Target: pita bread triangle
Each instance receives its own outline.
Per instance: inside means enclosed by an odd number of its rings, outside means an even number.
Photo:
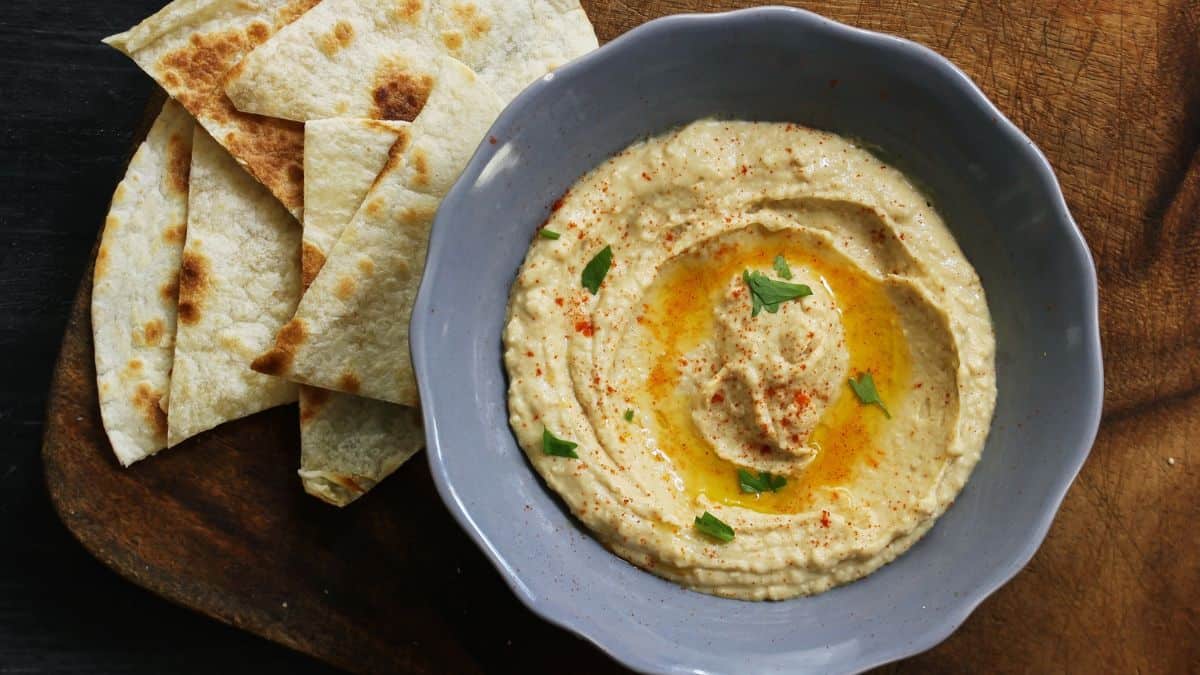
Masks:
[[[301,293],[300,262],[300,228],[286,210],[200,127],[193,137],[186,239],[180,262],[178,320],[167,417],[169,446],[224,422],[297,399],[296,384],[251,371],[249,363],[265,347],[294,310]]]
[[[121,464],[127,466],[167,447],[167,418],[165,408],[173,359],[176,324],[178,277],[186,227],[189,172],[194,121],[176,102],[167,100],[147,136],[131,160],[124,177],[114,193],[95,263],[91,310],[97,380],[102,419],[112,447]]]

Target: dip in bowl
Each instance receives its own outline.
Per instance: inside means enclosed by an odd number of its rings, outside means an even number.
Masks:
[[[504,338],[511,426],[534,467],[605,546],[642,568],[695,590],[740,599],[780,599],[819,592],[869,573],[911,547],[955,498],[981,455],[995,403],[994,337],[981,283],[933,206],[903,174],[845,138],[789,123],[709,120],[637,143],[604,162],[568,190],[534,240],[511,291]]]
[[[412,345],[425,419],[433,477],[447,506],[523,601],[546,619],[575,631],[630,667],[649,672],[857,671],[926,649],[949,635],[979,602],[1015,574],[1035,552],[1093,440],[1100,413],[1101,379],[1094,268],[1048,164],[1027,138],[1001,115],[963,74],[930,50],[897,38],[853,29],[803,11],[769,8],[717,15],[671,17],[645,25],[535,83],[506,109],[439,211],[412,323]],[[981,282],[995,337],[996,408],[982,453],[965,487],[926,534],[903,555],[860,580],[815,595],[776,602],[744,602],[697,592],[648,573],[609,551],[534,469],[511,430],[502,340],[511,286],[533,241],[569,187],[619,151],[641,140],[708,118],[797,124],[842,136],[900,173],[931,203]],[[756,262],[745,267],[779,281],[772,267]],[[777,315],[790,311],[814,296],[779,303]],[[645,423],[647,403],[638,403],[633,422]],[[556,438],[574,442],[566,429],[551,429]],[[885,383],[878,382],[884,406],[891,405]],[[586,265],[599,250],[590,250],[579,259]],[[764,307],[755,319],[776,318]],[[762,597],[789,597],[795,588]],[[613,256],[613,265],[638,265]],[[860,412],[878,417],[874,404]]]

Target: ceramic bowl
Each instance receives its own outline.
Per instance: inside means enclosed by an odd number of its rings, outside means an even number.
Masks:
[[[630,668],[659,673],[855,672],[925,650],[947,637],[983,599],[1014,576],[1036,551],[1094,439],[1101,409],[1102,381],[1095,268],[1046,158],[959,69],[929,49],[896,37],[855,29],[801,10],[766,8],[721,14],[673,16],[647,23],[535,83],[507,107],[440,208],[412,321],[412,349],[423,405],[432,475],[448,508],[524,603],[543,618],[579,634]],[[997,344],[998,405],[984,454],[964,492],[926,536],[899,559],[861,580],[817,596],[762,603],[728,600],[688,591],[634,567],[604,549],[568,512],[528,463],[508,428],[501,335],[509,289],[534,234],[554,201],[582,174],[634,141],[707,116],[795,122],[857,138],[924,186],[983,280],[994,322]]]

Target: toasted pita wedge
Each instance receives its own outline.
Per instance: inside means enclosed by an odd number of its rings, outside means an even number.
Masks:
[[[186,239],[182,255],[179,282],[178,324],[168,406],[167,444],[172,446],[189,437],[228,421],[298,399],[295,383],[253,372],[248,366],[255,355],[270,345],[272,338],[293,312],[301,293],[300,252],[300,227],[272,195],[249,175],[202,129],[196,128],[193,141]]]
[[[299,219],[302,207],[302,124],[238,112],[223,91],[223,77],[245,54],[316,4],[318,0],[176,0],[126,32],[105,38],[104,42],[128,55],[188,110],[211,135],[234,156],[249,173],[265,185]]]
[[[185,235],[193,123],[191,116],[175,102],[168,100],[127,168],[126,174],[114,194],[95,264],[91,309],[99,400],[104,426],[117,459],[124,467],[167,447],[167,415],[160,403],[165,403],[173,360],[179,270]]]

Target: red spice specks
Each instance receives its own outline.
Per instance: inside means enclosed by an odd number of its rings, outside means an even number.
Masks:
[[[536,369],[536,375],[540,377],[543,373],[542,369],[539,367],[537,368]]]
[[[489,143],[493,145],[497,144],[498,140],[495,136],[489,136]]]
[[[826,510],[822,510],[820,522],[822,527],[826,528],[830,527],[831,522],[830,513]]]
[[[560,307],[564,305],[564,299],[561,297],[556,297],[555,300],[556,305],[560,306]]]
[[[551,206],[551,212],[554,212],[560,209],[563,206],[564,200],[569,196],[570,192],[569,190],[560,197],[553,202]]]
[[[742,175],[746,175],[748,173],[748,169],[747,165],[742,165],[740,168],[740,172]]]
[[[725,398],[722,392],[718,391],[718,392],[714,393],[710,400],[711,400],[711,403],[715,405],[724,402]]]
[[[641,174],[641,176],[644,180],[648,181],[652,180],[652,178],[647,172],[643,171]]]
[[[594,335],[594,326],[589,320],[582,320],[575,323],[575,330],[587,337],[590,337]]]
[[[529,349],[526,353],[526,356],[531,357],[535,356],[534,355],[534,353],[530,350]]]
[[[797,390],[793,395],[793,399],[799,409],[804,411],[811,399],[805,392]]]

